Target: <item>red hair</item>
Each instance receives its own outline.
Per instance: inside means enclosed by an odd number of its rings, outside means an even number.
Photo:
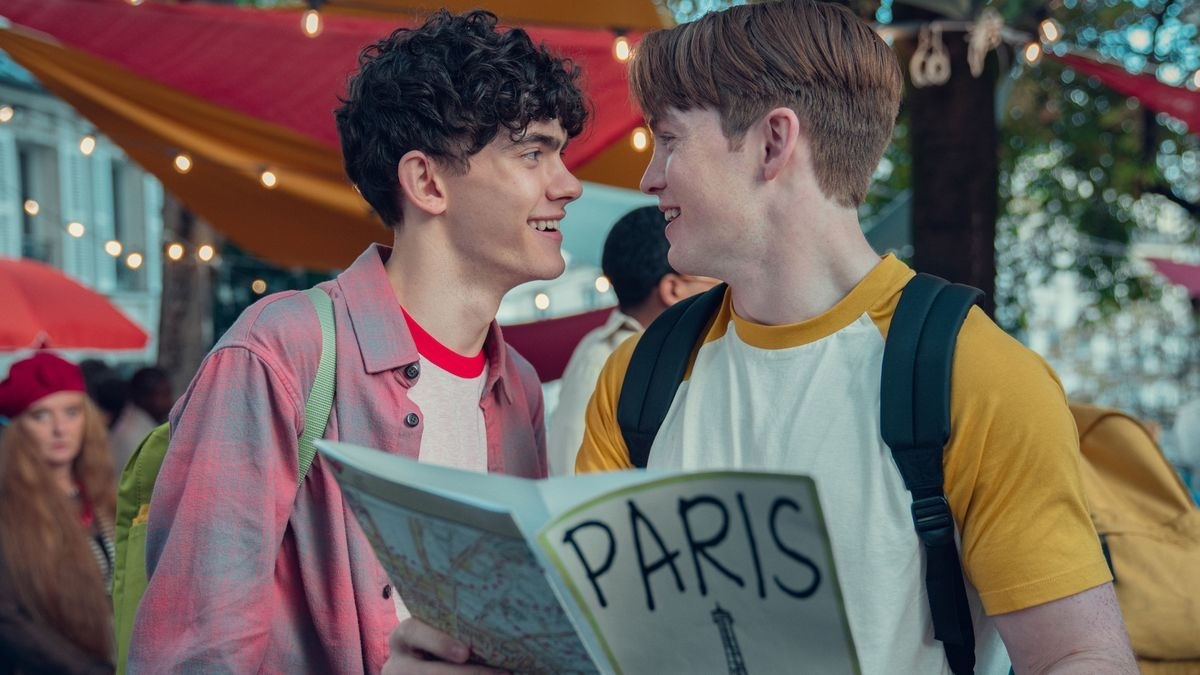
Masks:
[[[112,607],[94,555],[86,539],[91,535],[82,525],[78,507],[53,480],[36,443],[16,417],[0,436],[0,525],[0,546],[10,569],[20,605],[37,620],[48,625],[87,654],[100,659],[112,659]],[[81,451],[72,464],[72,475],[80,489],[80,500],[90,505],[97,523],[111,536],[117,502],[113,464],[101,415],[88,398],[84,397],[85,428]]]

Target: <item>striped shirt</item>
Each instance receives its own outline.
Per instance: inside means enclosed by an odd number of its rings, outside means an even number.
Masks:
[[[148,527],[147,558],[149,582],[134,625],[129,672],[328,673],[378,673],[387,658],[387,637],[397,623],[389,582],[330,473],[318,458],[297,494],[297,440],[303,428],[305,396],[313,380],[319,356],[320,330],[312,305],[302,294],[284,291],[250,306],[210,353],[171,415],[172,441],[156,483]],[[336,396],[326,436],[412,458],[418,457],[425,417],[408,394],[419,378],[418,354],[383,266],[391,249],[373,245],[345,272],[321,286],[332,296],[337,330]],[[542,398],[535,370],[504,342],[494,322],[484,345],[488,366],[480,405],[485,420],[488,471],[538,478],[546,474]]]

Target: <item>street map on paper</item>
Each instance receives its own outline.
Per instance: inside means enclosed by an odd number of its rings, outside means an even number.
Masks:
[[[488,664],[522,673],[598,673],[525,540],[479,530],[408,510],[367,494],[345,493],[383,565],[398,588],[409,611],[431,625],[437,626],[471,646],[475,654]]]

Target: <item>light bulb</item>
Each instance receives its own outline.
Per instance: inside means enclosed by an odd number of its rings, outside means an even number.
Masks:
[[[1023,52],[1023,56],[1026,62],[1031,65],[1035,64],[1040,60],[1042,53],[1042,48],[1038,43],[1034,42],[1027,45]]]
[[[1057,23],[1053,19],[1047,18],[1040,23],[1039,28],[1040,35],[1045,42],[1050,43],[1057,42],[1061,37],[1061,31]]]
[[[625,63],[629,61],[632,56],[632,45],[627,37],[623,35],[619,35],[614,39],[613,46],[613,54],[615,59],[621,63]]]
[[[320,13],[315,9],[311,9],[303,13],[302,18],[302,31],[306,36],[315,38],[323,31],[323,22]]]
[[[646,150],[649,146],[650,137],[649,133],[645,127],[638,127],[631,132],[630,140],[631,144],[635,151],[641,152]]]

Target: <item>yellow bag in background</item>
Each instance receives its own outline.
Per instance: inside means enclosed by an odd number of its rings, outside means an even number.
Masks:
[[[1200,511],[1148,429],[1136,419],[1120,411],[1081,404],[1072,404],[1082,452],[1081,473],[1092,519],[1106,547],[1114,577],[1114,587],[1142,673],[1169,674],[1200,673]]]

